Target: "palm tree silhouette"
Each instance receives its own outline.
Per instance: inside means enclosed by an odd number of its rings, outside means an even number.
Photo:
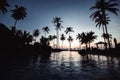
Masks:
[[[12,16],[15,20],[14,28],[15,26],[16,28],[17,21],[22,19],[22,20],[26,17],[27,13],[26,12],[26,8],[22,6],[15,5],[15,9],[14,10],[10,10],[12,13],[11,18]]]
[[[87,37],[87,34],[84,32],[82,32],[81,35],[81,44],[85,44],[86,45],[86,49],[88,49],[88,45],[87,45],[89,41]]]
[[[79,46],[81,50],[81,34],[77,33],[79,34],[75,36],[78,36],[75,38],[79,40]]]
[[[57,48],[59,48],[59,29],[60,31],[62,27],[63,28],[61,25],[61,24],[63,21],[62,22],[61,17],[57,17],[53,18],[53,21],[52,21],[54,24],[56,28],[55,27],[56,31],[57,38],[57,42],[56,45],[57,43]]]
[[[106,16],[107,12],[106,14],[107,11],[117,15],[118,15],[117,11],[118,13],[119,9],[115,7],[119,5],[117,4],[116,0],[112,0],[106,1],[108,0],[104,1],[106,0],[97,0],[96,4],[89,9],[93,10],[97,10],[90,16],[94,18],[92,19],[96,19],[100,13],[104,18],[105,20]],[[109,38],[107,39],[108,43],[110,49],[111,48]],[[107,25],[105,27],[106,34],[108,34]]]
[[[33,36],[35,37],[35,42],[40,33],[39,29],[35,29],[33,32]]]
[[[70,48],[69,49],[71,50],[71,43],[73,40],[71,36],[70,36],[70,32],[74,32],[73,28],[71,27],[67,27],[65,31],[66,35],[67,34],[69,33],[69,36],[67,40],[69,41],[69,46]]]
[[[67,40],[68,40],[69,44],[69,50],[71,50],[71,43],[73,40],[73,39],[70,35]]]
[[[7,8],[8,6],[9,8],[9,5],[7,1],[8,0],[0,0],[0,11],[4,14],[8,11]]]
[[[106,27],[108,23],[109,25],[109,21],[110,21],[108,16],[107,18],[108,14],[106,14],[105,17],[102,15],[100,13],[96,19],[95,18],[96,28],[98,25],[100,29],[101,25],[103,29],[103,33],[105,33],[104,29],[105,25]],[[106,41],[104,37],[103,36],[104,40],[105,44],[106,42]],[[107,46],[104,47],[107,49]]]
[[[66,35],[62,34],[60,40],[61,38],[62,44],[62,50],[63,48],[63,41],[65,40],[65,36]]]
[[[74,32],[73,28],[71,27],[67,27],[65,31],[66,35],[67,34],[69,33],[69,37],[70,36],[70,32]]]
[[[21,29],[19,32],[18,30],[18,35],[19,35],[21,39],[23,44],[25,45],[30,43],[31,41],[32,43],[33,37],[33,36],[29,34],[31,33],[24,30],[22,33]]]
[[[97,35],[93,35],[96,33],[91,31],[87,33],[87,36],[89,45],[89,49],[90,49],[90,45],[97,37]]]
[[[48,26],[44,27],[42,29],[45,33],[45,39],[46,37],[46,33],[49,33],[50,30]]]
[[[88,49],[88,43],[89,45],[89,50],[90,48],[90,43],[94,41],[95,38],[96,40],[97,36],[98,35],[94,35],[95,33],[91,31],[86,33],[85,32],[81,33],[81,44],[85,44],[86,45],[86,49]]]

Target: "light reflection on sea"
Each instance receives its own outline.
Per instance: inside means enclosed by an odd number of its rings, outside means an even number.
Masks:
[[[53,52],[48,60],[44,62],[45,61],[41,62],[41,57],[38,55],[31,56],[25,57],[27,56],[23,57],[10,58],[6,58],[6,61],[1,61],[2,63],[2,79],[5,80],[120,80],[120,59],[119,57],[115,57],[96,55],[90,55],[81,56],[78,52],[72,51],[63,51],[61,52]]]

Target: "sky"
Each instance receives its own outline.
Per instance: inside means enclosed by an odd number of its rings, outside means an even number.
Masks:
[[[71,33],[71,35],[74,39],[74,41],[72,43],[72,48],[75,48],[79,46],[79,43],[77,39],[76,41],[76,35],[79,33],[92,31],[95,32],[96,35],[98,35],[97,39],[95,40],[93,44],[100,41],[103,41],[103,38],[101,37],[102,33],[102,28],[99,29],[98,26],[96,29],[94,21],[91,20],[89,16],[94,12],[92,11],[90,11],[90,7],[94,5],[96,0],[8,0],[8,1],[10,5],[11,6],[7,9],[11,10],[15,8],[14,5],[25,6],[23,7],[27,8],[27,17],[23,20],[19,20],[17,23],[17,29],[27,30],[28,31],[32,33],[34,29],[39,29],[40,31],[40,36],[44,35],[44,33],[41,29],[46,26],[47,26],[50,28],[50,32],[46,35],[52,35],[56,34],[55,27],[52,21],[54,17],[61,17],[63,29],[62,28],[59,34],[60,36],[63,32],[65,34],[64,32],[67,26],[68,27],[73,27],[74,33]],[[114,38],[116,38],[120,43],[120,22],[119,24],[120,18],[120,12],[118,13],[119,15],[117,16],[110,13],[109,12],[111,21],[108,26],[108,32],[113,35],[111,36]],[[0,13],[0,23],[4,23],[5,24],[9,27],[13,26],[15,21],[12,17],[11,19],[11,13],[9,10],[9,12],[4,15],[5,14]],[[67,40],[65,40],[64,43],[64,47],[67,48],[69,44]],[[118,0],[119,5],[118,7],[120,10],[120,0]],[[66,35],[66,39],[68,36],[69,35]],[[38,39],[39,41],[39,38]],[[61,45],[61,42],[60,43]]]

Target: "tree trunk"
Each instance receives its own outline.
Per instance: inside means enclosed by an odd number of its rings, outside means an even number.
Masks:
[[[81,51],[81,43],[79,41],[79,47]]]
[[[104,26],[102,24],[103,31],[103,35],[105,33]],[[103,36],[104,40],[104,43],[106,44],[105,36],[104,38]],[[107,45],[104,45],[105,47],[105,49],[107,49]]]
[[[104,18],[106,18],[105,8],[104,10],[103,8],[102,13]],[[107,40],[109,48],[111,48],[109,38]],[[108,34],[107,25],[105,25],[105,29],[107,35]]]
[[[14,27],[16,27],[17,21],[17,19],[14,24]]]
[[[69,49],[71,52],[71,42],[69,40]]]
[[[111,48],[109,37],[108,36],[107,40],[109,48]],[[105,26],[106,34],[108,34],[109,35],[107,30],[107,26]]]
[[[57,32],[57,42],[56,40],[57,44],[56,42],[57,48],[59,48],[59,33],[58,28],[56,32]]]

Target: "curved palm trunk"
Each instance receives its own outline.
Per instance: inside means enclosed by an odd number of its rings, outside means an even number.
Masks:
[[[15,20],[14,27],[16,27],[17,21],[18,20]]]
[[[104,10],[103,8],[102,13],[104,17],[105,19],[106,17],[105,8]],[[109,37],[107,40],[109,48],[111,48]],[[105,29],[107,35],[108,34],[107,25],[105,25]]]
[[[105,33],[104,26],[102,24],[103,31],[103,35]],[[106,44],[106,40],[104,36],[103,39],[104,37],[104,43]],[[107,49],[107,45],[104,45],[105,47],[105,49]]]
[[[109,37],[108,36],[107,40],[109,48],[111,48]],[[107,26],[105,26],[106,34],[108,34]]]
[[[79,41],[79,47],[81,51],[81,43]]]

